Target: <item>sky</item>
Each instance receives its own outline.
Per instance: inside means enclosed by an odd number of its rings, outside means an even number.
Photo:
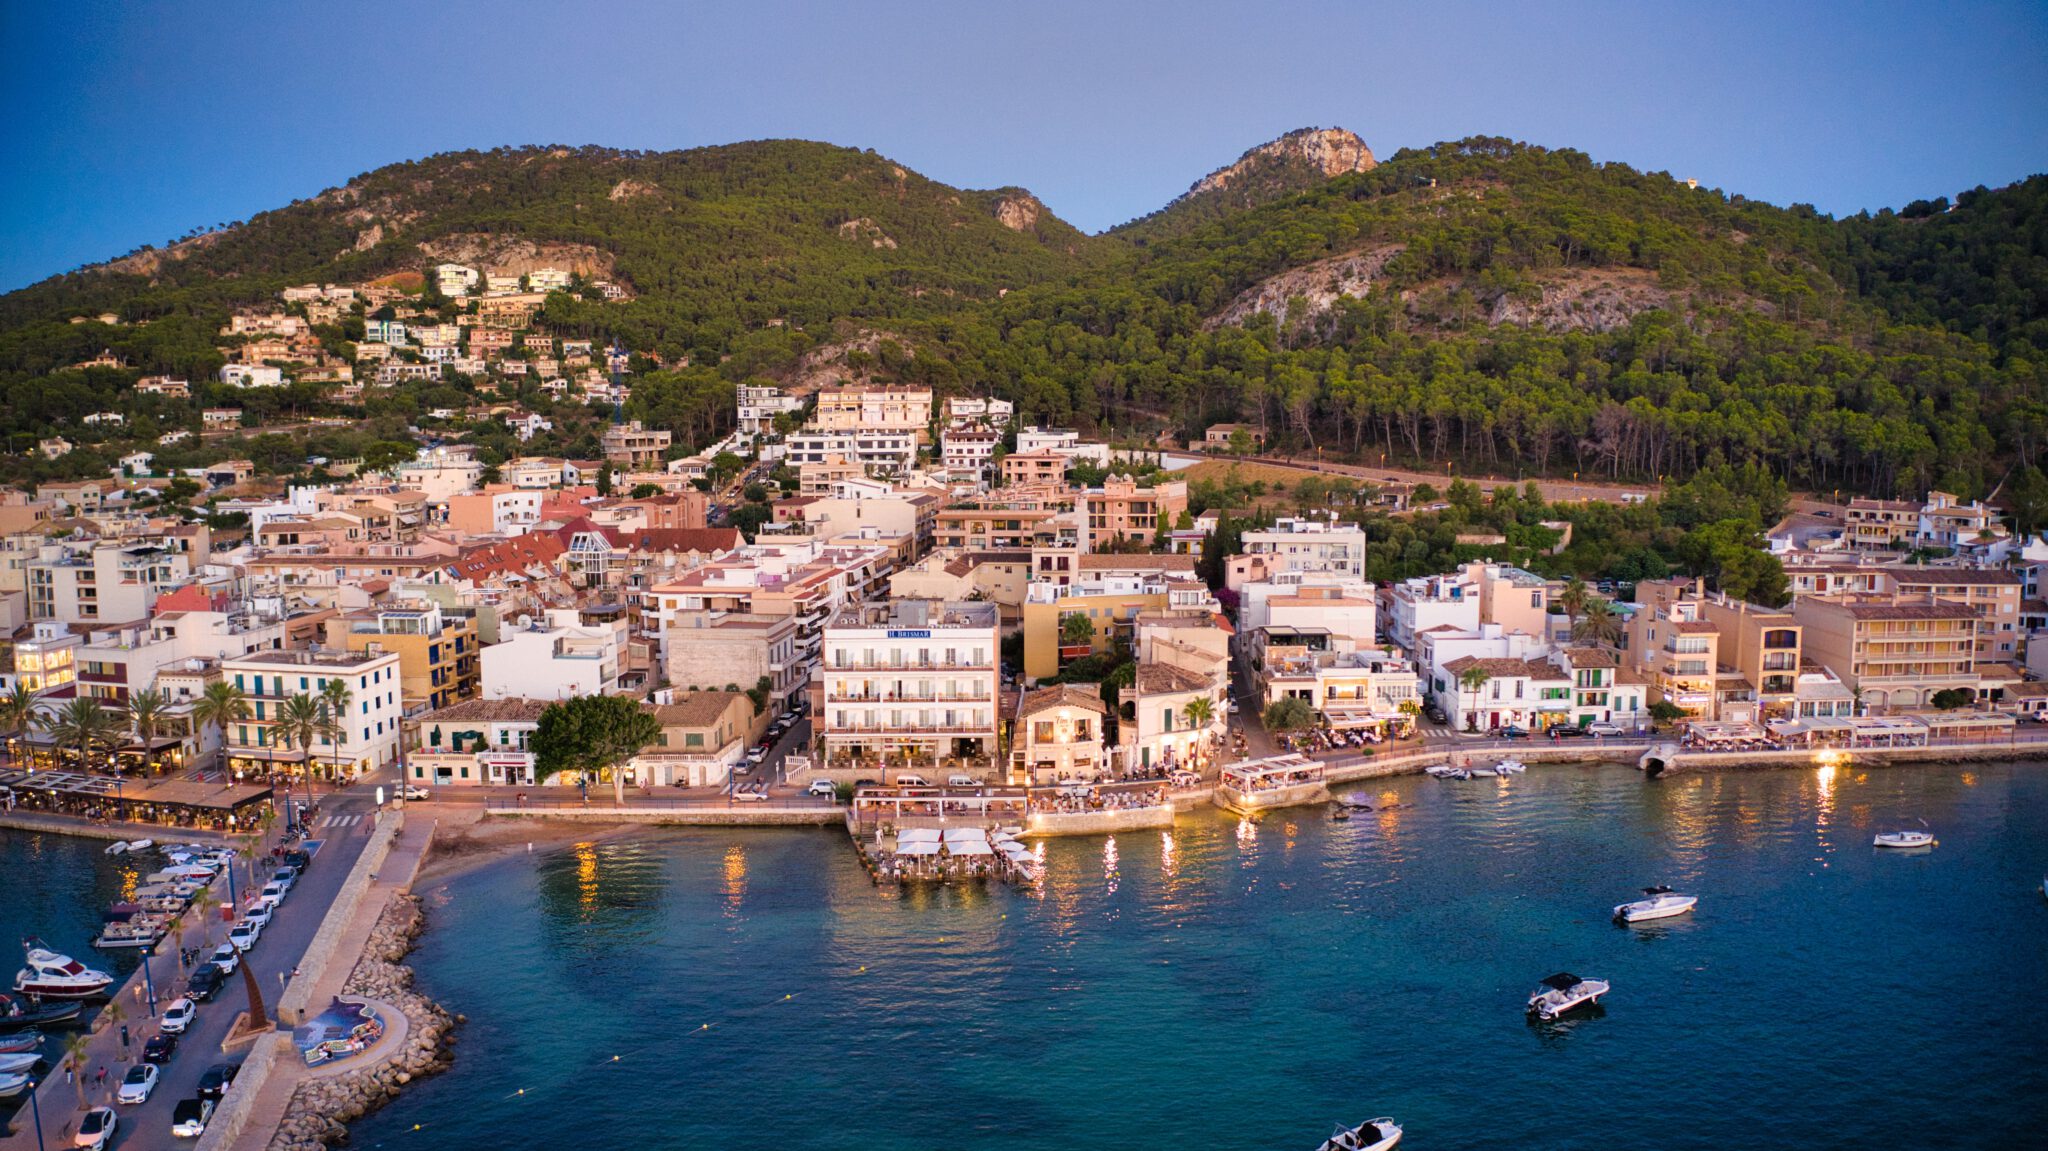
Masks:
[[[450,150],[534,143],[676,149],[758,138],[799,137],[873,149],[934,179],[962,187],[1026,186],[1066,220],[1094,232],[1156,209],[1244,150],[1299,126],[1349,127],[1379,155],[1479,133],[1568,148],[1777,203],[1803,202],[1840,216],[2048,172],[2048,3],[1776,3],[1240,2],[761,0],[407,2],[0,0],[0,291],[309,196],[385,164]]]

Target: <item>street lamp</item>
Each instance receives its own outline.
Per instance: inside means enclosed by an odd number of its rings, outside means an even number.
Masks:
[[[38,1151],[46,1151],[40,1121],[39,1102],[37,1098],[38,1081],[32,1078],[27,1082],[27,1089],[30,1098],[35,1129]]]
[[[145,986],[151,1015],[156,1014],[156,997],[154,992],[151,966],[155,951],[154,946],[144,948],[142,967],[145,978]]]

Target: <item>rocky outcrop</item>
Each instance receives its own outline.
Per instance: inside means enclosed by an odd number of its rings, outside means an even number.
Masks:
[[[1033,229],[1044,210],[1041,202],[1034,196],[1024,194],[1020,195],[1005,195],[996,200],[993,206],[993,212],[998,221],[1010,230],[1022,232]]]
[[[1266,312],[1295,325],[1321,318],[1343,297],[1362,297],[1378,279],[1386,263],[1405,249],[1405,245],[1392,244],[1318,261],[1268,277],[1238,295],[1205,325],[1210,328],[1241,324],[1254,315]]]
[[[608,199],[615,202],[630,200],[643,197],[659,195],[660,190],[656,185],[629,178],[620,180],[608,193]]]
[[[897,242],[885,232],[871,219],[864,216],[842,222],[837,228],[837,234],[843,239],[854,240],[867,239],[873,248],[897,249]]]
[[[548,267],[594,279],[617,280],[612,253],[587,244],[553,241],[536,241],[513,235],[459,232],[420,242],[418,248],[430,261],[456,263],[487,270],[495,274],[523,276]]]
[[[1247,151],[1234,163],[1211,173],[1195,183],[1186,195],[1192,197],[1223,190],[1272,168],[1300,164],[1324,178],[1368,170],[1377,166],[1377,160],[1361,138],[1346,129],[1303,128],[1290,132],[1277,139]]]
[[[332,1077],[310,1080],[298,1086],[269,1145],[270,1151],[320,1151],[347,1138],[346,1124],[384,1105],[416,1077],[445,1069],[450,1062],[455,1020],[441,1008],[412,989],[413,973],[402,961],[425,926],[421,900],[409,894],[395,895],[371,934],[362,957],[346,984],[343,993],[395,1005],[404,1015],[408,1026],[402,1049],[376,1063]]]

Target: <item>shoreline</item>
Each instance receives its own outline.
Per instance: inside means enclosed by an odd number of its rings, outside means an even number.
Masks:
[[[423,814],[439,818],[443,822],[412,884],[414,889],[439,885],[529,851],[550,850],[585,842],[602,842],[651,825],[628,820],[599,821],[525,817],[516,820],[488,818],[487,812],[475,811],[468,819],[450,820],[449,812],[463,810],[453,805],[420,805]]]

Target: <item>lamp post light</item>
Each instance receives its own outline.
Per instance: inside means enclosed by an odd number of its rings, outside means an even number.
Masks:
[[[156,1014],[156,997],[153,986],[152,960],[156,949],[152,946],[144,949],[142,967],[145,979],[145,987],[151,1015]]]
[[[37,1090],[40,1084],[37,1080],[31,1078],[27,1084],[27,1090],[30,1098],[38,1151],[46,1151],[40,1120],[39,1102],[37,1098]]]

